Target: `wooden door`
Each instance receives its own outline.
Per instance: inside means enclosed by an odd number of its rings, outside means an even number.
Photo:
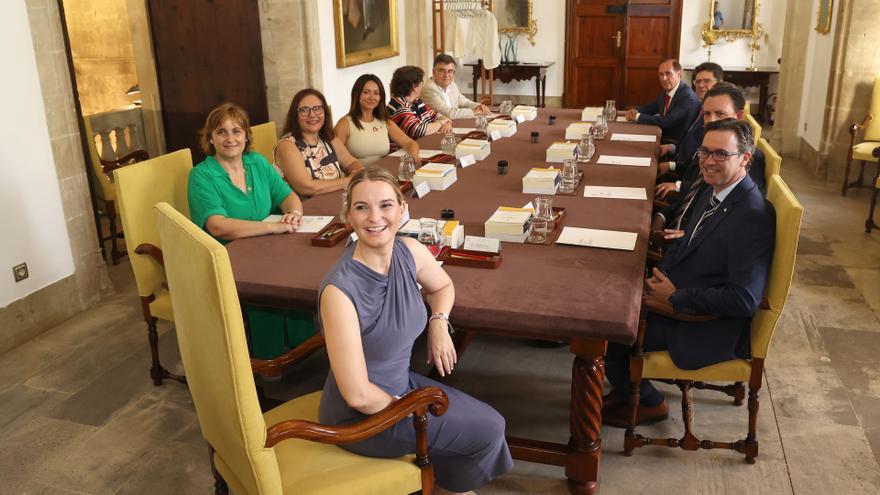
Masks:
[[[655,100],[662,90],[658,77],[658,66],[665,59],[678,57],[680,48],[681,0],[629,0],[627,7],[626,35],[623,82],[623,92],[619,100],[629,107]]]
[[[566,16],[566,59],[564,105],[568,107],[601,106],[608,99],[615,99],[619,108],[640,104],[656,98],[661,90],[656,69],[662,60],[677,57],[679,52],[681,9],[681,0],[568,0]]]
[[[252,0],[148,0],[148,5],[159,89],[161,98],[167,150],[171,152],[188,146],[193,152],[194,159],[200,161],[204,156],[198,145],[198,133],[209,111],[221,102],[230,101],[240,105],[248,111],[252,125],[268,121],[267,103],[262,53],[258,4]]]
[[[625,0],[569,0],[567,4],[565,82],[563,103],[565,107],[576,108],[587,106],[603,106],[606,99],[617,99],[620,93],[623,76],[623,36],[625,29]]]

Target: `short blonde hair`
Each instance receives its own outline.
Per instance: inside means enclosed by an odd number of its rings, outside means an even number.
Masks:
[[[231,102],[227,102],[219,105],[210,112],[207,117],[204,126],[199,132],[199,142],[201,150],[207,155],[212,156],[216,154],[216,150],[210,140],[212,132],[220,127],[226,119],[231,119],[243,128],[246,134],[246,141],[244,150],[244,154],[250,151],[252,141],[253,137],[247,112],[241,107]]]
[[[403,195],[400,189],[398,181],[389,171],[383,168],[375,166],[368,166],[354,174],[351,178],[343,194],[342,203],[342,209],[340,215],[342,220],[347,222],[347,215],[351,205],[352,192],[355,186],[365,181],[382,182],[389,184],[392,188],[399,204],[404,204]]]

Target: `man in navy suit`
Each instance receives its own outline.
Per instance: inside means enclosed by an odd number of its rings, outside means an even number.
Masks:
[[[677,60],[669,59],[664,61],[659,65],[658,74],[661,86],[663,90],[656,101],[648,103],[637,108],[628,110],[625,118],[629,121],[634,121],[641,124],[656,125],[662,129],[661,143],[679,142],[698,111],[700,102],[693,90],[686,84],[681,81],[681,66]]]
[[[702,108],[704,125],[720,120],[731,118],[742,120],[744,115],[745,98],[741,91],[731,84],[722,82],[717,84],[705,94]],[[690,188],[700,176],[699,159],[694,153],[702,140],[703,132],[701,128],[698,144],[692,148],[687,164],[677,164],[674,171],[675,175],[667,174],[664,182],[660,182],[655,188],[655,196],[659,199],[665,199],[670,192],[682,192],[686,197]],[[758,186],[761,191],[765,191],[765,158],[763,152],[755,149],[749,165],[749,175]],[[675,212],[667,208],[663,213],[665,220],[671,219]],[[683,149],[695,137],[688,135],[680,145]],[[655,230],[663,228],[662,223],[658,226],[655,218]],[[672,210],[678,209],[673,201]]]
[[[674,363],[682,369],[697,369],[723,361],[750,357],[750,321],[762,298],[771,263],[775,240],[775,212],[746,171],[755,145],[752,131],[746,123],[731,118],[707,124],[702,144],[698,151],[702,180],[698,193],[685,211],[680,236],[671,243],[664,256],[645,283],[643,299],[671,305],[675,312],[715,316],[713,320],[697,323],[680,321],[653,314],[648,317],[644,343],[644,351],[668,350]],[[629,396],[629,345],[609,343],[606,358],[606,375],[614,388],[603,406],[603,422],[612,426],[626,427]],[[647,380],[640,385],[640,404],[637,417],[640,424],[664,419],[668,413],[667,401]]]
[[[661,145],[660,154],[668,156],[672,159],[658,163],[658,176],[670,175],[673,180],[680,177],[688,167],[697,148],[701,144],[704,130],[703,110],[702,106],[697,112],[684,135],[677,144],[672,143]],[[704,62],[694,69],[693,83],[695,92],[699,100],[703,101],[707,92],[717,84],[723,82],[723,70],[721,66],[712,62]]]

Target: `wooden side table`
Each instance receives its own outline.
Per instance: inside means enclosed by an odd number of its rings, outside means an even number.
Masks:
[[[492,78],[501,82],[508,83],[514,80],[527,81],[533,79],[536,81],[536,105],[543,108],[545,105],[546,81],[547,69],[555,63],[551,62],[521,62],[510,64],[501,64],[492,71]],[[473,71],[473,99],[477,102],[477,87],[481,71],[481,61],[466,63],[465,65],[471,67]]]

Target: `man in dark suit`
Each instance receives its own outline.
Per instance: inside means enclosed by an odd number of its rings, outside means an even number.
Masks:
[[[674,363],[682,369],[697,369],[723,361],[750,357],[750,321],[762,298],[771,263],[775,240],[775,213],[746,171],[755,145],[752,131],[746,123],[731,118],[708,124],[699,152],[702,183],[682,222],[683,230],[646,281],[643,298],[671,305],[675,312],[712,315],[717,319],[698,323],[680,321],[653,314],[648,318],[644,342],[644,351],[668,350]],[[630,346],[609,342],[606,358],[607,376],[614,388],[603,406],[603,422],[612,426],[626,427],[629,396],[629,362]],[[668,413],[667,401],[647,380],[640,385],[640,404],[637,417],[640,424],[664,419]]]
[[[656,125],[662,129],[661,143],[679,142],[698,111],[700,102],[693,90],[686,84],[681,81],[681,66],[677,60],[669,59],[664,61],[659,65],[658,74],[663,91],[655,101],[648,103],[637,108],[628,110],[625,118],[629,121],[634,121],[641,124]]]
[[[706,125],[715,121],[731,118],[742,120],[744,116],[745,99],[741,91],[731,84],[722,82],[717,84],[705,94],[702,107],[703,115],[702,122]],[[663,181],[656,185],[655,192],[655,197],[659,199],[665,199],[670,192],[681,192],[686,196],[691,186],[700,176],[699,160],[694,153],[703,137],[701,128],[698,145],[693,147],[693,151],[686,151],[689,155],[686,161],[677,162],[672,173],[666,174]],[[749,167],[749,174],[761,191],[765,191],[765,158],[763,152],[755,149]],[[695,137],[688,134],[680,145],[683,150]],[[670,219],[675,214],[668,209],[663,212],[666,221]],[[662,223],[658,225],[655,218],[655,230],[663,227]]]
[[[667,156],[672,159],[661,161],[658,165],[658,176],[670,174],[676,178],[681,176],[689,164],[697,148],[701,144],[704,128],[703,111],[701,106],[686,131],[678,143],[662,144],[660,152],[661,156]],[[705,62],[694,68],[693,77],[694,90],[698,98],[702,103],[707,92],[717,84],[723,82],[723,70],[721,66],[712,62]]]

